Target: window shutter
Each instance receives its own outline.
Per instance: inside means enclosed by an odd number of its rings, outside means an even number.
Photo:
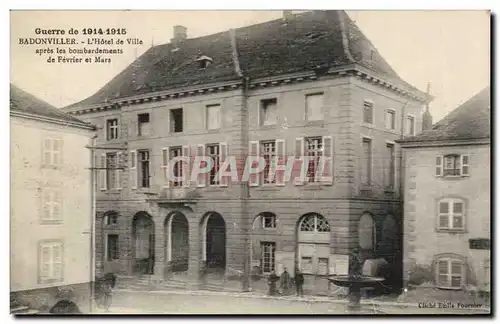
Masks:
[[[183,162],[183,169],[182,167],[183,175],[183,186],[187,188],[190,187],[190,168],[191,164],[190,155],[190,149],[189,145],[183,145],[182,148],[182,156],[184,157],[188,157],[189,159],[188,163]]]
[[[333,157],[333,140],[332,136],[323,136],[323,157],[329,158],[329,160],[324,159],[325,165],[320,166],[324,169],[320,170],[322,171],[324,176],[327,177],[331,177],[331,180],[327,181],[322,182],[327,185],[332,185],[333,183],[333,175],[334,177],[333,169],[334,171],[333,164],[334,164]]]
[[[51,163],[52,158],[51,147],[52,146],[50,138],[45,138],[43,142],[42,151],[42,165],[45,166],[49,166],[53,163]]]
[[[443,175],[443,156],[439,155],[441,156],[437,156],[435,162],[436,163],[435,168],[435,176],[438,177],[442,177]]]
[[[169,188],[170,183],[169,178],[168,172],[169,152],[169,148],[167,147],[162,149],[162,163],[161,167],[163,176],[163,184],[164,188]]]
[[[122,166],[121,159],[122,154],[121,152],[117,152],[116,157],[116,161],[115,166],[116,164],[116,188],[117,190],[121,190],[122,188],[122,175],[121,164]]]
[[[219,145],[220,155],[220,163],[219,172],[221,171],[220,167],[224,164],[227,158],[228,152],[228,147],[227,143],[223,142],[222,141]],[[227,187],[228,185],[228,178],[226,177],[220,177],[220,182],[219,182],[221,187]]]
[[[206,187],[207,175],[206,173],[201,173],[197,175],[197,181],[196,186],[199,187]],[[204,157],[205,155],[205,145],[201,144],[200,143],[197,147],[197,153],[196,151],[197,156]],[[200,168],[202,167],[201,165]]]
[[[46,245],[40,247],[40,279],[45,280],[50,277],[51,259],[51,247]]]
[[[468,155],[461,155],[461,169],[460,167],[461,172],[461,176],[469,176],[469,163],[470,156]]]
[[[276,150],[277,162],[275,165],[276,167],[278,163],[281,164],[286,164],[287,161],[286,156],[286,151],[285,140],[281,139],[277,139],[279,140],[276,140]],[[275,173],[276,185],[279,186],[284,186],[285,184],[285,172],[281,171]]]
[[[295,176],[294,183],[296,185],[303,185],[304,183],[305,177],[304,175],[304,179],[301,179],[301,172],[303,160],[303,157],[305,153],[305,139],[302,137],[298,138],[296,138],[295,143],[295,148],[296,160],[294,164],[294,168],[293,176]]]
[[[54,161],[55,165],[58,166],[62,166],[63,164],[63,143],[62,139],[54,139],[54,148],[57,148],[57,151],[55,152],[54,153],[56,161]]]
[[[52,247],[52,264],[53,272],[52,274],[54,279],[62,279],[63,277],[63,255],[62,246],[59,244],[54,244]]]
[[[130,177],[129,181],[131,186],[131,189],[137,189],[138,183],[137,184],[138,179],[137,170],[137,152],[136,150],[132,150],[131,152],[130,150],[130,157],[129,166],[130,171],[129,175]]]
[[[107,190],[107,173],[106,166],[107,168],[106,154],[102,152],[99,166],[100,168],[99,172],[100,176],[101,191],[103,191]]]
[[[249,153],[248,155],[253,157],[261,155],[259,153],[259,142],[257,141],[250,141],[249,144]],[[258,174],[249,174],[249,180],[248,178],[249,186],[254,187],[259,185],[259,181],[260,175]],[[250,164],[248,167],[252,167]]]

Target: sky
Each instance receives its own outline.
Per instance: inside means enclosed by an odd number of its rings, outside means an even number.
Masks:
[[[12,83],[57,107],[62,107],[84,99],[93,94],[130,64],[136,58],[152,46],[169,42],[175,25],[187,26],[188,37],[195,37],[279,18],[283,11],[76,11],[72,12],[52,11],[11,11],[11,69],[10,74]],[[431,93],[435,98],[430,107],[435,122],[489,84],[490,74],[490,16],[488,11],[347,11],[350,16],[388,62],[403,79],[424,91],[430,81]],[[34,50],[48,47],[18,45],[18,37],[33,37],[35,28],[67,29],[102,26],[126,28],[130,37],[141,39],[144,44],[140,46],[125,46],[123,55],[114,57],[111,64],[90,64],[46,63],[46,55],[36,55]]]

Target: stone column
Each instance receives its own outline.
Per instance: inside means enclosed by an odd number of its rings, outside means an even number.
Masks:
[[[188,221],[189,229],[189,256],[187,276],[188,281],[189,285],[188,289],[198,289],[200,286],[202,277],[200,271],[202,269],[201,264],[202,260],[201,249],[201,231],[200,226],[201,216],[196,212],[184,211],[186,217]]]

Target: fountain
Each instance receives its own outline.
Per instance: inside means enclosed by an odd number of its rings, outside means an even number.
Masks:
[[[349,288],[348,301],[348,305],[347,307],[348,311],[358,312],[361,311],[361,288],[367,288],[374,287],[386,279],[379,277],[363,276],[361,273],[361,262],[360,262],[358,249],[354,249],[353,251],[349,256],[349,275],[341,276],[332,276],[327,279],[335,284],[335,285]]]

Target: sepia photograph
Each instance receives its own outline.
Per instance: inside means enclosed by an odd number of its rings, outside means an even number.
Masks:
[[[118,315],[400,315],[491,316],[491,100],[492,11],[486,8],[479,10],[75,10],[9,10],[10,18],[10,236],[9,272],[10,312],[13,316]]]

